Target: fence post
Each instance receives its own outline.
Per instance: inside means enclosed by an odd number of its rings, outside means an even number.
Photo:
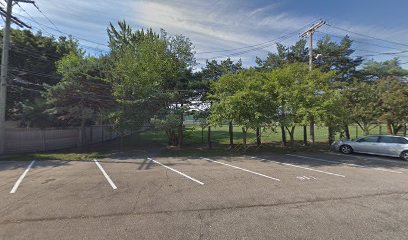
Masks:
[[[90,126],[90,144],[93,144],[93,126]]]
[[[46,145],[45,130],[43,129],[41,129],[42,142],[42,146],[44,153],[46,150]]]
[[[83,143],[82,138],[83,140],[82,135],[83,134],[82,131],[81,127],[76,128],[78,129],[78,147],[81,147]]]

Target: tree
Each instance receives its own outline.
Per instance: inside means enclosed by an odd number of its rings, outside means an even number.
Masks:
[[[211,93],[210,84],[211,81],[217,81],[224,75],[230,73],[237,73],[243,69],[241,60],[238,60],[235,64],[229,57],[225,60],[221,60],[219,63],[215,60],[210,61],[206,60],[206,66],[201,69],[203,70],[196,75],[198,75],[197,79],[201,79],[196,82],[193,88],[199,90],[203,93]],[[209,108],[211,104],[206,103],[208,99],[207,98],[207,94],[202,94],[197,100],[203,103],[204,108],[201,111],[200,118],[207,118],[209,114]],[[228,121],[229,127],[230,147],[232,148],[234,144],[233,137],[233,121]],[[208,141],[210,145],[211,140],[210,138],[211,134],[210,132],[212,127],[208,125],[209,138]]]
[[[68,121],[73,125],[80,125],[83,134],[82,137],[83,143],[85,138],[85,133],[84,129],[87,122],[93,121],[98,113],[106,111],[114,105],[114,99],[112,98],[110,85],[106,82],[105,69],[103,59],[97,59],[93,57],[84,57],[75,53],[70,53],[58,62],[58,71],[62,76],[62,80],[57,84],[48,88],[47,97],[48,104],[52,105],[52,110],[54,114],[58,115],[59,119]]]
[[[363,63],[363,58],[358,56],[353,58],[352,55],[355,52],[352,48],[353,41],[346,35],[339,43],[332,41],[330,37],[327,35],[317,42],[317,46],[314,50],[314,56],[316,56],[313,61],[314,66],[323,72],[336,71],[336,76],[332,80],[334,87],[340,89],[348,83],[352,83],[361,78],[361,71],[357,68]],[[342,127],[349,139],[349,132],[348,125],[350,122],[345,113],[342,120],[339,119],[335,125],[342,123]],[[312,129],[314,124],[312,122],[311,127],[311,135],[314,130]],[[339,130],[341,128],[335,127]],[[314,122],[314,119],[310,120]],[[339,83],[341,84],[334,84]]]
[[[402,68],[399,64],[399,62],[397,58],[396,58],[382,62],[377,62],[373,60],[371,60],[365,63],[363,68],[361,72],[362,72],[364,82],[365,81],[374,81],[387,78],[388,77],[393,77],[398,78],[402,80],[408,76],[408,70]]]
[[[323,73],[317,69],[309,70],[307,64],[297,63],[284,65],[282,68],[277,68],[265,73],[266,78],[268,79],[267,83],[268,94],[276,95],[279,106],[279,111],[274,120],[279,123],[282,131],[282,141],[284,145],[286,144],[285,129],[288,131],[292,145],[294,142],[294,132],[296,125],[303,125],[311,118],[320,118],[326,106],[325,105],[330,99],[332,92],[329,87],[330,81],[334,74],[333,72]]]
[[[314,59],[313,64],[316,68],[318,68],[323,72],[335,71],[338,75],[332,81],[338,81],[344,83],[352,83],[355,79],[360,74],[357,68],[361,65],[363,61],[363,57],[352,57],[351,55],[356,51],[352,49],[352,41],[347,35],[338,43],[331,41],[331,37],[327,35],[321,39],[317,42],[317,46],[314,50],[314,56],[319,56]]]
[[[295,45],[287,47],[282,44],[277,43],[277,53],[273,53],[269,52],[267,58],[263,60],[257,56],[256,61],[259,68],[263,69],[278,68],[282,67],[287,64],[294,63],[308,63],[308,49],[306,46],[307,41],[302,39],[295,43]]]
[[[9,86],[7,90],[7,119],[18,120],[22,117],[23,106],[30,102],[45,102],[41,93],[44,89],[43,85],[54,85],[60,81],[61,77],[56,70],[56,62],[71,51],[79,51],[77,42],[72,38],[61,37],[57,39],[52,37],[44,36],[40,32],[34,33],[28,30],[15,30],[11,29],[11,35],[12,41],[9,53],[9,77],[8,82]],[[24,117],[34,116],[29,114]],[[4,32],[0,32],[1,38]]]
[[[112,115],[117,117],[121,115],[132,114],[127,111],[134,111],[143,112],[142,116],[136,124],[141,125],[148,122],[155,123],[160,123],[157,127],[171,126],[174,119],[173,114],[179,114],[179,120],[177,137],[169,136],[169,140],[172,144],[181,146],[183,141],[183,115],[188,107],[192,96],[195,93],[189,89],[189,83],[192,77],[192,68],[195,64],[194,52],[191,41],[187,38],[181,35],[169,37],[163,29],[159,35],[151,30],[143,30],[133,31],[131,27],[124,21],[118,23],[118,29],[111,24],[108,29],[109,43],[112,52],[110,57],[112,69],[109,77],[113,87],[114,96],[127,106],[121,108],[122,114],[118,115]],[[122,117],[114,121],[118,123],[126,119]],[[169,121],[168,124],[162,124],[162,121]],[[119,126],[124,126],[129,127],[127,124],[119,124]],[[169,129],[165,129],[165,132],[173,132]],[[153,118],[160,121],[151,121]]]
[[[256,62],[261,70],[265,71],[268,69],[274,69],[283,67],[285,65],[295,63],[308,63],[308,49],[306,46],[307,41],[303,39],[295,43],[293,46],[287,47],[277,42],[277,53],[268,53],[267,59],[263,60],[257,57]],[[282,136],[283,140],[283,144],[287,144],[286,143],[285,127],[281,126]],[[304,141],[306,144],[306,127],[304,127],[305,137]]]
[[[209,119],[211,124],[216,125],[220,125],[225,121],[232,121],[242,127],[243,134],[243,143],[245,150],[247,143],[247,132],[250,128],[255,129],[260,126],[265,125],[271,122],[271,116],[276,115],[278,103],[276,101],[276,96],[270,94],[266,90],[265,77],[254,69],[250,69],[248,70],[244,70],[234,74],[227,74],[223,76],[217,81],[213,81],[211,87],[213,94],[210,95],[210,99],[213,100],[213,105],[211,106]]]
[[[370,83],[358,81],[355,81],[346,88],[344,90],[344,95],[346,99],[346,103],[345,108],[346,108],[351,121],[355,123],[363,130],[364,134],[368,135],[370,130],[377,125],[378,120],[381,115],[379,104],[380,93],[378,89],[378,84],[374,83]]]
[[[408,119],[408,83],[399,79],[395,77],[387,77],[379,80],[378,85],[379,92],[380,97],[379,106],[381,113],[380,119],[385,120],[387,124],[388,133],[396,135],[404,126]]]

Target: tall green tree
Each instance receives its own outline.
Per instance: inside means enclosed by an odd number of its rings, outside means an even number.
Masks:
[[[118,98],[122,106],[120,113],[113,114],[115,123],[119,126],[129,127],[129,123],[137,128],[149,122],[154,123],[173,120],[172,115],[177,114],[179,118],[178,130],[167,129],[167,127],[173,128],[173,124],[157,124],[156,127],[163,128],[166,133],[171,132],[170,141],[173,145],[183,145],[183,116],[189,104],[192,94],[189,88],[189,83],[192,77],[192,69],[195,64],[194,52],[191,40],[181,35],[169,36],[163,29],[160,34],[154,32],[150,29],[134,31],[125,21],[118,22],[118,28],[112,25],[108,28],[109,44],[111,48],[111,73],[109,77],[113,87],[114,96]],[[129,122],[128,117],[137,115],[137,113],[144,113],[139,115],[138,122]],[[153,119],[161,121],[150,121]]]
[[[28,30],[17,30],[11,29],[11,44],[9,54],[9,75],[8,82],[9,86],[7,92],[7,119],[17,120],[21,119],[23,112],[23,107],[30,103],[38,102],[36,103],[45,102],[41,93],[44,89],[43,85],[54,85],[60,81],[61,77],[56,70],[56,63],[64,56],[73,51],[79,51],[77,41],[72,38],[60,37],[56,39],[52,37],[45,36],[40,32],[34,33]],[[0,36],[2,38],[3,32],[2,30]],[[25,114],[25,117],[33,116]]]
[[[408,83],[396,77],[388,77],[381,79],[378,83],[378,87],[380,94],[379,102],[379,106],[381,113],[380,119],[385,121],[387,125],[388,133],[396,135],[404,126],[407,122],[408,118]]]
[[[255,129],[263,125],[271,124],[272,116],[276,115],[278,105],[275,95],[270,94],[271,91],[266,91],[265,77],[254,69],[247,70],[244,70],[234,74],[227,74],[223,76],[217,81],[213,81],[211,87],[213,94],[210,95],[210,99],[214,101],[211,107],[209,120],[212,125],[220,125],[225,121],[232,121],[241,127],[243,134],[243,142],[244,148],[246,148],[247,142],[247,133],[248,129]]]
[[[360,81],[356,81],[351,84],[346,88],[344,88],[344,96],[346,99],[346,104],[344,106],[347,110],[350,120],[355,123],[363,130],[364,134],[368,135],[371,129],[378,125],[378,121],[381,115],[379,103],[380,94],[377,83],[369,83]]]
[[[103,59],[99,59],[92,57],[85,57],[73,52],[64,57],[58,64],[58,72],[62,75],[62,79],[58,84],[51,86],[47,89],[47,99],[48,103],[51,107],[50,112],[57,115],[59,119],[70,122],[70,125],[79,125],[82,130],[84,140],[85,138],[85,133],[84,129],[87,124],[95,120],[97,114],[106,111],[113,106],[114,102],[111,91],[111,86],[107,83],[106,76],[106,66]]]
[[[196,73],[198,81],[195,81],[194,84],[193,89],[199,90],[202,94],[198,95],[197,101],[203,103],[199,114],[196,114],[197,117],[201,118],[203,122],[207,123],[208,131],[208,139],[209,147],[211,144],[211,127],[206,120],[209,115],[209,109],[211,104],[207,97],[207,93],[211,93],[210,85],[211,81],[218,81],[223,75],[231,73],[231,74],[236,73],[243,70],[241,59],[236,62],[232,61],[229,57],[226,60],[222,60],[219,62],[215,60],[210,61],[206,60],[206,66],[202,68],[200,72]],[[230,146],[232,148],[234,144],[233,129],[233,121],[228,121],[229,126]]]

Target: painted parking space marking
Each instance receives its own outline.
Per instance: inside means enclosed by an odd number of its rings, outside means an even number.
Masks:
[[[334,163],[340,163],[340,164],[354,167],[363,168],[380,171],[388,172],[393,173],[402,174],[402,172],[381,168],[373,168],[362,165],[357,164],[353,164],[345,163],[341,161],[331,160],[324,159],[312,157],[302,156],[303,155],[286,154],[287,156],[291,156],[300,158],[313,160],[325,162]]]
[[[259,173],[246,169],[232,165],[225,163],[210,159],[206,158],[202,158],[202,159],[216,163],[231,167],[237,169],[254,174],[260,176],[271,179],[276,181],[280,181],[281,180],[270,176],[269,176]]]
[[[163,164],[151,158],[148,158],[146,159],[160,165],[161,166],[166,168],[183,176],[201,185],[204,185],[204,183],[198,180],[183,173],[177,170]]]
[[[33,160],[22,174],[14,185],[11,191],[9,192],[11,193],[15,193],[17,190],[22,181],[28,172],[32,167],[35,162],[35,160]]]
[[[401,161],[397,158],[393,159],[391,156],[390,159],[386,159],[374,157],[364,156],[361,155],[359,156],[348,154],[342,154],[329,152],[325,154],[340,156],[345,157],[351,157],[356,159],[365,160],[369,160],[385,162],[390,163],[408,164],[407,162],[403,161]]]
[[[94,161],[98,167],[109,183],[113,189],[117,189],[117,187],[106,172],[105,171],[99,162],[95,159],[94,160]]]
[[[296,178],[302,181],[309,180],[316,180],[318,179],[312,176],[297,176]]]
[[[346,176],[341,174],[324,171],[307,167],[305,167],[293,164],[285,163],[272,160],[262,158],[254,157],[250,157],[253,159],[257,159],[265,161],[273,162],[274,163],[293,167],[307,170],[317,172],[334,176],[341,177],[345,178]]]

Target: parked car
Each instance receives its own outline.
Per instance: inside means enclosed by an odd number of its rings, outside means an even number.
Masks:
[[[333,150],[339,151],[345,154],[350,154],[354,152],[394,157],[399,157],[404,160],[408,162],[408,137],[397,136],[391,135],[369,135],[353,140],[339,140],[334,142],[331,146]]]

